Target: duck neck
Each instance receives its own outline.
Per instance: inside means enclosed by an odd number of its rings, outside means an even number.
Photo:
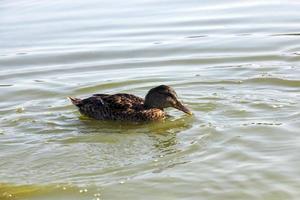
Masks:
[[[145,97],[144,103],[144,107],[147,109],[151,109],[154,108],[158,109],[163,110],[163,109],[158,101],[160,100],[156,98],[155,95],[154,96],[152,92],[151,94],[151,90],[149,91]]]
[[[144,105],[145,109],[150,109],[154,108],[159,109],[163,111],[164,109],[159,107],[152,104],[147,101],[145,101]]]
[[[147,109],[155,108],[153,106],[146,101],[145,100],[144,107]]]

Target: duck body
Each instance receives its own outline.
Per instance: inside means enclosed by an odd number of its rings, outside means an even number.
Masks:
[[[145,108],[144,103],[144,99],[134,95],[130,94],[121,93],[111,95],[107,94],[96,94],[88,98],[80,100],[72,97],[71,101],[78,107],[81,114],[98,120],[109,120],[132,121],[154,121],[161,120],[165,119],[165,113],[163,110],[156,108]]]
[[[166,118],[166,113],[164,112],[164,108],[173,107],[183,111],[189,114],[191,114],[190,110],[184,106],[177,100],[177,96],[174,90],[168,86],[163,85],[150,89],[144,100],[140,97],[130,94],[123,93],[113,94],[94,94],[93,96],[83,99],[76,98],[70,97],[69,98],[74,105],[77,106],[81,114],[86,116],[92,118],[99,120],[109,120],[132,121],[155,121],[162,120]]]

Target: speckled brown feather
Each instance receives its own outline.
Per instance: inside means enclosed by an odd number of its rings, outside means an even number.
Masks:
[[[74,105],[76,105],[81,113],[82,114],[89,117],[100,120],[111,120],[134,121],[152,121],[161,120],[165,118],[165,114],[163,110],[155,108],[151,108],[149,109],[145,108],[144,103],[144,99],[130,94],[121,93],[112,95],[104,94],[96,94],[91,97],[81,100],[73,98],[70,98]]]

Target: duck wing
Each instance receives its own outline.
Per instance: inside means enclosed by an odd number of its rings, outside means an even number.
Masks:
[[[101,120],[103,119],[116,120],[118,119],[123,120],[127,118],[131,118],[132,115],[144,109],[144,101],[142,98],[129,94],[121,93],[119,94],[110,95],[106,94],[96,94],[88,98],[80,100],[75,99],[77,104],[75,104],[79,109],[80,113],[84,115],[92,118]],[[73,99],[72,103],[74,101],[74,97]]]
[[[113,110],[117,110],[119,111],[132,109],[134,110],[138,110],[142,108],[144,104],[144,99],[134,95],[130,94],[123,93],[120,93],[112,95],[102,94],[94,94],[93,97],[99,98],[103,101],[104,105]]]
[[[134,95],[123,93],[111,95],[107,94],[95,94],[88,98],[84,99],[70,98],[73,104],[77,106],[82,114],[95,119],[103,120],[117,120],[140,121],[150,121],[163,119],[165,118],[165,114],[162,110],[153,108],[154,109],[145,109],[144,104],[144,99]]]

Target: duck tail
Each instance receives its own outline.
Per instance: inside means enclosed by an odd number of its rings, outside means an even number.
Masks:
[[[70,97],[67,98],[72,102],[72,104],[76,105],[74,106],[79,106],[81,104],[82,100],[78,98]]]

